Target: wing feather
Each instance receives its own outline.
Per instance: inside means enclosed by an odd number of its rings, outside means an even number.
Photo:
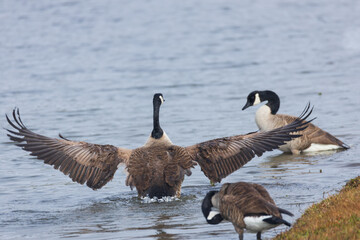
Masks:
[[[220,138],[196,144],[185,148],[193,160],[197,162],[206,176],[213,182],[220,182],[222,178],[224,178],[244,165],[256,156],[261,156],[264,152],[273,150],[278,148],[286,142],[301,136],[301,135],[294,133],[305,129],[312,120],[306,121],[312,111],[308,105],[301,115],[291,123],[285,126],[265,132],[257,132],[244,135],[239,135],[230,137]]]
[[[276,216],[281,218],[281,215],[277,207],[272,199],[265,189],[259,185],[249,183],[241,182],[237,182],[239,183],[225,184],[223,185],[219,193],[220,201],[220,211],[222,216],[226,219],[232,222],[233,224],[242,228],[245,228],[245,224],[243,220],[244,216],[250,216],[271,215]]]
[[[122,163],[127,164],[132,151],[128,149],[120,148],[110,145],[104,145],[92,144],[84,142],[78,142],[69,140],[59,135],[62,139],[51,138],[35,133],[25,127],[20,117],[19,109],[15,108],[12,113],[13,121],[6,115],[6,118],[13,130],[7,129],[9,138],[18,146],[25,150],[30,152],[30,155],[35,156],[39,159],[59,170],[70,177],[74,181],[83,184],[86,182],[87,186],[95,190],[100,188],[112,179],[119,164]]]

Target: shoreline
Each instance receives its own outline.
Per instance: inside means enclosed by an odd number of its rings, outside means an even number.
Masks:
[[[274,239],[278,240],[291,239],[360,239],[360,176],[348,181],[338,193],[330,196],[318,203],[314,204],[308,208],[306,210],[300,218],[296,220],[291,229],[288,230],[277,235]]]

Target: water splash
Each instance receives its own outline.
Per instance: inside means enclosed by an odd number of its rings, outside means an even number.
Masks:
[[[180,200],[179,198],[175,197],[167,196],[163,196],[165,197],[159,198],[155,197],[151,198],[147,196],[145,197],[141,197],[141,202],[144,203],[160,203],[176,201]]]

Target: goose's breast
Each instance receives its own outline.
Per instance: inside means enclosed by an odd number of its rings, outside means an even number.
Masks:
[[[258,111],[256,113],[255,120],[258,127],[261,131],[268,131],[274,129],[276,124],[275,118],[274,120],[275,115],[272,115],[268,106],[264,105],[265,106],[260,107]]]

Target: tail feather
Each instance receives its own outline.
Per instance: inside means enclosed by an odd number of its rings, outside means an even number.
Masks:
[[[284,209],[278,207],[279,212],[283,214],[286,214],[290,216],[294,216],[295,215],[290,212]]]
[[[263,220],[263,221],[268,223],[271,224],[277,225],[282,224],[284,224],[290,227],[291,225],[290,223],[283,219],[275,216],[272,216],[272,217],[264,219]]]
[[[350,146],[344,143],[343,143],[341,147],[343,147],[345,149],[349,149],[350,147]]]

